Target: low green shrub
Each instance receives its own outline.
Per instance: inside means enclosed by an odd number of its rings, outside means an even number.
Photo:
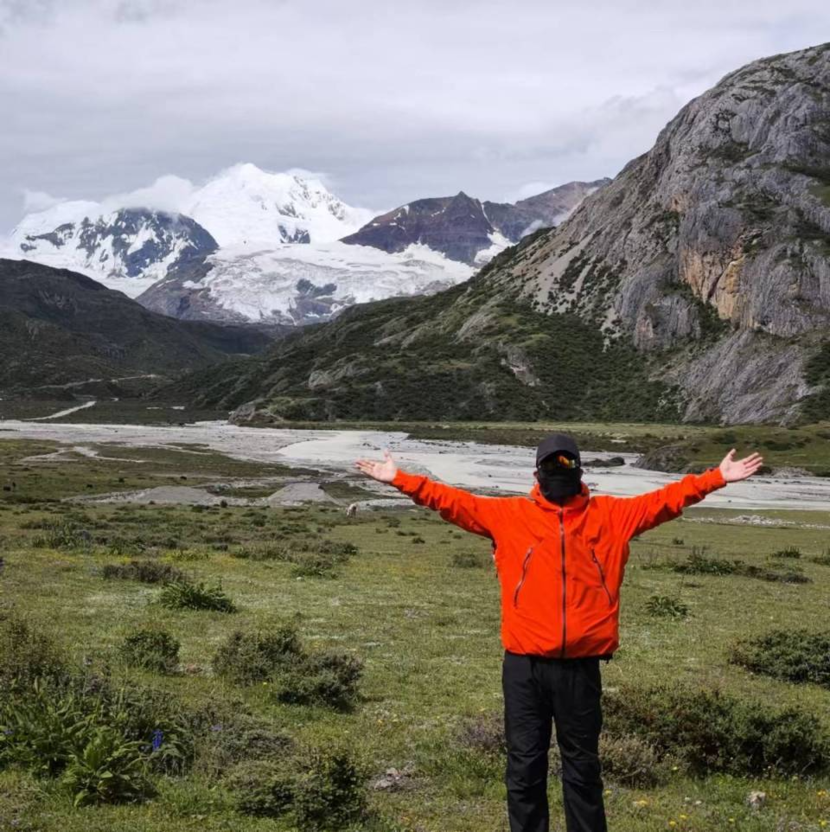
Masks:
[[[36,548],[48,548],[69,551],[88,551],[92,548],[93,537],[90,531],[71,521],[51,522],[45,528],[45,534],[34,539],[33,544]]]
[[[801,551],[797,547],[791,546],[777,551],[772,554],[772,557],[783,559],[800,559],[802,555]]]
[[[320,552],[301,552],[292,554],[291,561],[294,565],[292,572],[293,577],[328,578],[337,577],[338,571],[337,569],[339,562],[335,556]]]
[[[127,665],[161,673],[174,673],[178,667],[180,642],[165,631],[154,628],[144,628],[136,631],[127,636],[119,647],[119,654]]]
[[[505,754],[507,750],[504,726],[504,717],[500,714],[492,712],[478,715],[463,721],[456,735],[457,742],[463,747],[489,755],[498,755]]]
[[[709,575],[728,575],[740,573],[739,562],[726,560],[708,555],[694,547],[684,563],[674,564],[674,571],[684,574]]]
[[[293,752],[294,743],[290,736],[274,728],[271,724],[247,715],[243,714],[224,718],[217,722],[213,722],[200,738],[198,745],[196,767],[200,773],[210,778],[215,778],[224,775],[239,763],[247,760],[266,761],[280,761]]]
[[[811,683],[830,688],[830,633],[818,633],[800,630],[778,630],[759,637],[740,642],[733,648],[731,661],[753,672],[796,683]]]
[[[126,538],[120,537],[114,537],[107,545],[106,552],[108,555],[123,556],[137,556],[145,553],[147,546],[141,538],[137,537]]]
[[[280,668],[272,680],[272,694],[277,701],[291,704],[322,705],[345,711],[353,707],[358,698],[359,684],[363,669],[363,663],[359,658],[346,653],[332,652],[323,652],[300,656]]]
[[[672,619],[679,620],[687,617],[689,613],[689,607],[677,598],[669,596],[653,595],[646,601],[646,611],[651,617]]]
[[[483,558],[476,553],[464,552],[459,553],[455,553],[452,558],[452,566],[460,568],[483,568],[485,565]]]
[[[605,731],[601,736],[599,750],[603,775],[606,780],[626,787],[642,789],[652,788],[667,781],[675,762],[674,758],[662,756],[653,745],[639,737],[632,735],[616,736]]]
[[[273,760],[249,760],[236,766],[226,781],[226,785],[233,795],[237,810],[243,814],[259,817],[278,818],[289,812],[294,804],[297,775],[292,765]]]
[[[308,751],[302,762],[302,770],[294,786],[294,812],[299,828],[311,832],[337,832],[361,821],[367,814],[366,771],[345,748],[324,749],[316,748]]]
[[[126,564],[106,564],[102,570],[102,575],[106,580],[120,579],[137,581],[150,584],[165,583],[173,581],[186,581],[186,577],[182,571],[169,564],[151,560],[133,560]]]
[[[52,681],[66,677],[68,670],[58,648],[53,641],[39,632],[23,617],[13,612],[0,613],[0,699],[6,694],[14,691],[27,690],[39,679]]]
[[[830,739],[818,717],[795,708],[773,709],[758,702],[737,698],[717,690],[676,686],[662,686],[651,688],[625,687],[604,698],[605,720],[609,733],[618,736],[636,736],[650,745],[663,757],[676,756],[688,766],[691,773],[699,775],[720,772],[741,776],[817,774],[826,771],[830,762]]]
[[[226,779],[226,785],[234,798],[238,812],[256,817],[279,818],[291,812],[296,827],[306,832],[336,832],[360,823],[368,816],[367,808],[366,769],[344,748],[323,748],[313,747],[277,760],[250,760],[237,765]]]
[[[175,580],[165,584],[159,595],[158,599],[160,604],[171,609],[192,610],[206,610],[231,613],[236,611],[236,606],[222,589],[219,583],[209,585],[204,582],[195,583],[179,580]]]
[[[738,559],[729,561],[715,557],[693,550],[685,562],[671,564],[670,568],[674,571],[683,574],[723,576],[732,575],[747,577],[772,582],[799,584],[811,583],[811,579],[805,575],[801,570],[794,566],[783,569],[774,569],[747,563]]]
[[[826,566],[830,566],[830,553],[826,553],[812,558],[812,562],[821,565]]]
[[[272,630],[251,632],[234,631],[218,649],[212,662],[214,671],[218,676],[223,677],[236,684],[248,685],[268,680],[271,676],[285,664],[303,653],[297,629],[292,625],[284,624]]]
[[[336,652],[306,652],[293,625],[286,624],[269,631],[244,632],[236,630],[219,648],[213,660],[214,673],[236,684],[247,685],[265,682],[269,683],[274,698],[280,702],[298,704],[323,705],[344,710],[350,708],[358,699],[358,688],[363,666],[361,659],[349,654]]]

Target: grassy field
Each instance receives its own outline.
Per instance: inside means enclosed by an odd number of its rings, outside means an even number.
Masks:
[[[200,449],[106,451],[114,460],[23,461],[56,450],[47,443],[0,440],[0,523],[0,615],[14,616],[55,644],[62,661],[84,673],[140,692],[157,691],[183,712],[209,715],[210,728],[195,738],[194,761],[180,772],[153,772],[156,796],[141,802],[76,808],[60,777],[41,777],[17,760],[0,771],[0,830],[51,832],[182,832],[186,830],[287,831],[298,827],[290,812],[277,820],[241,812],[243,752],[217,757],[216,735],[241,730],[240,717],[256,722],[259,731],[290,738],[301,769],[314,753],[344,747],[364,770],[369,810],[353,828],[389,832],[492,832],[506,830],[502,753],[492,735],[501,713],[498,587],[487,541],[464,533],[417,508],[366,512],[350,519],[339,505],[284,508],[81,505],[61,501],[66,497],[180,482],[195,485],[220,477],[256,478],[286,474],[279,466],[233,461]],[[757,710],[794,708],[809,721],[811,735],[830,736],[830,689],[751,673],[729,661],[736,642],[777,630],[826,632],[830,581],[830,512],[767,512],[766,518],[798,523],[758,527],[729,523],[738,512],[698,508],[635,541],[623,593],[622,649],[604,669],[604,686],[610,704],[663,684],[682,692],[717,689]],[[620,832],[663,830],[820,830],[830,822],[827,769],[806,775],[809,759],[782,774],[698,773],[688,759],[662,751],[644,758],[655,769],[630,776],[627,757],[644,754],[644,739],[617,735],[610,741],[606,795],[611,828]],[[291,622],[309,652],[340,651],[363,662],[358,698],[350,709],[280,701],[267,683],[245,685],[214,673],[214,657],[232,633],[266,631]],[[137,560],[181,570],[192,584],[218,582],[237,608],[233,613],[165,608],[159,602],[164,586],[103,576],[104,569]],[[119,650],[127,637],[144,626],[165,631],[180,642],[177,671],[165,674],[131,668]],[[674,571],[691,557],[710,563],[744,563],[729,574],[690,574]],[[702,457],[720,448],[712,433],[682,427],[683,441],[696,440]],[[309,565],[303,552],[326,552],[324,544],[350,555]],[[555,830],[563,830],[558,781],[550,779]],[[349,500],[358,481],[328,485],[331,495]],[[767,795],[757,810],[746,803],[753,790]],[[382,789],[377,782],[392,767],[394,786]],[[763,435],[750,428],[741,438],[758,442]],[[631,433],[661,433],[653,424]],[[677,617],[657,615],[666,604]]]

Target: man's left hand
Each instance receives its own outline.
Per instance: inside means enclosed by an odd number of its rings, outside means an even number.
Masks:
[[[736,449],[731,449],[720,464],[719,468],[726,482],[736,482],[744,480],[748,478],[757,472],[763,463],[763,459],[760,454],[754,453],[743,459],[739,460],[735,460]]]

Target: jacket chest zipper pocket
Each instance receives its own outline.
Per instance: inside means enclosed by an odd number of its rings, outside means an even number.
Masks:
[[[531,546],[527,551],[524,557],[522,569],[521,577],[515,588],[513,601],[514,607],[518,606],[519,593],[526,578],[529,562],[533,552],[533,547]]]
[[[612,596],[607,586],[603,569],[597,557],[596,557],[594,549],[592,547],[591,552],[592,558],[597,568],[602,586],[608,598],[609,606],[613,606]]]

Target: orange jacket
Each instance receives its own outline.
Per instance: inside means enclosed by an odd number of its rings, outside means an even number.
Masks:
[[[416,502],[439,512],[443,518],[466,530],[492,539],[501,591],[502,621],[501,633],[503,646],[510,652],[568,658],[611,655],[619,646],[619,594],[629,553],[629,539],[681,514],[683,508],[696,503],[726,483],[719,469],[713,468],[700,475],[689,475],[658,490],[635,497],[590,496],[586,486],[562,508],[544,499],[536,483],[528,497],[484,497],[398,470],[392,484]]]

